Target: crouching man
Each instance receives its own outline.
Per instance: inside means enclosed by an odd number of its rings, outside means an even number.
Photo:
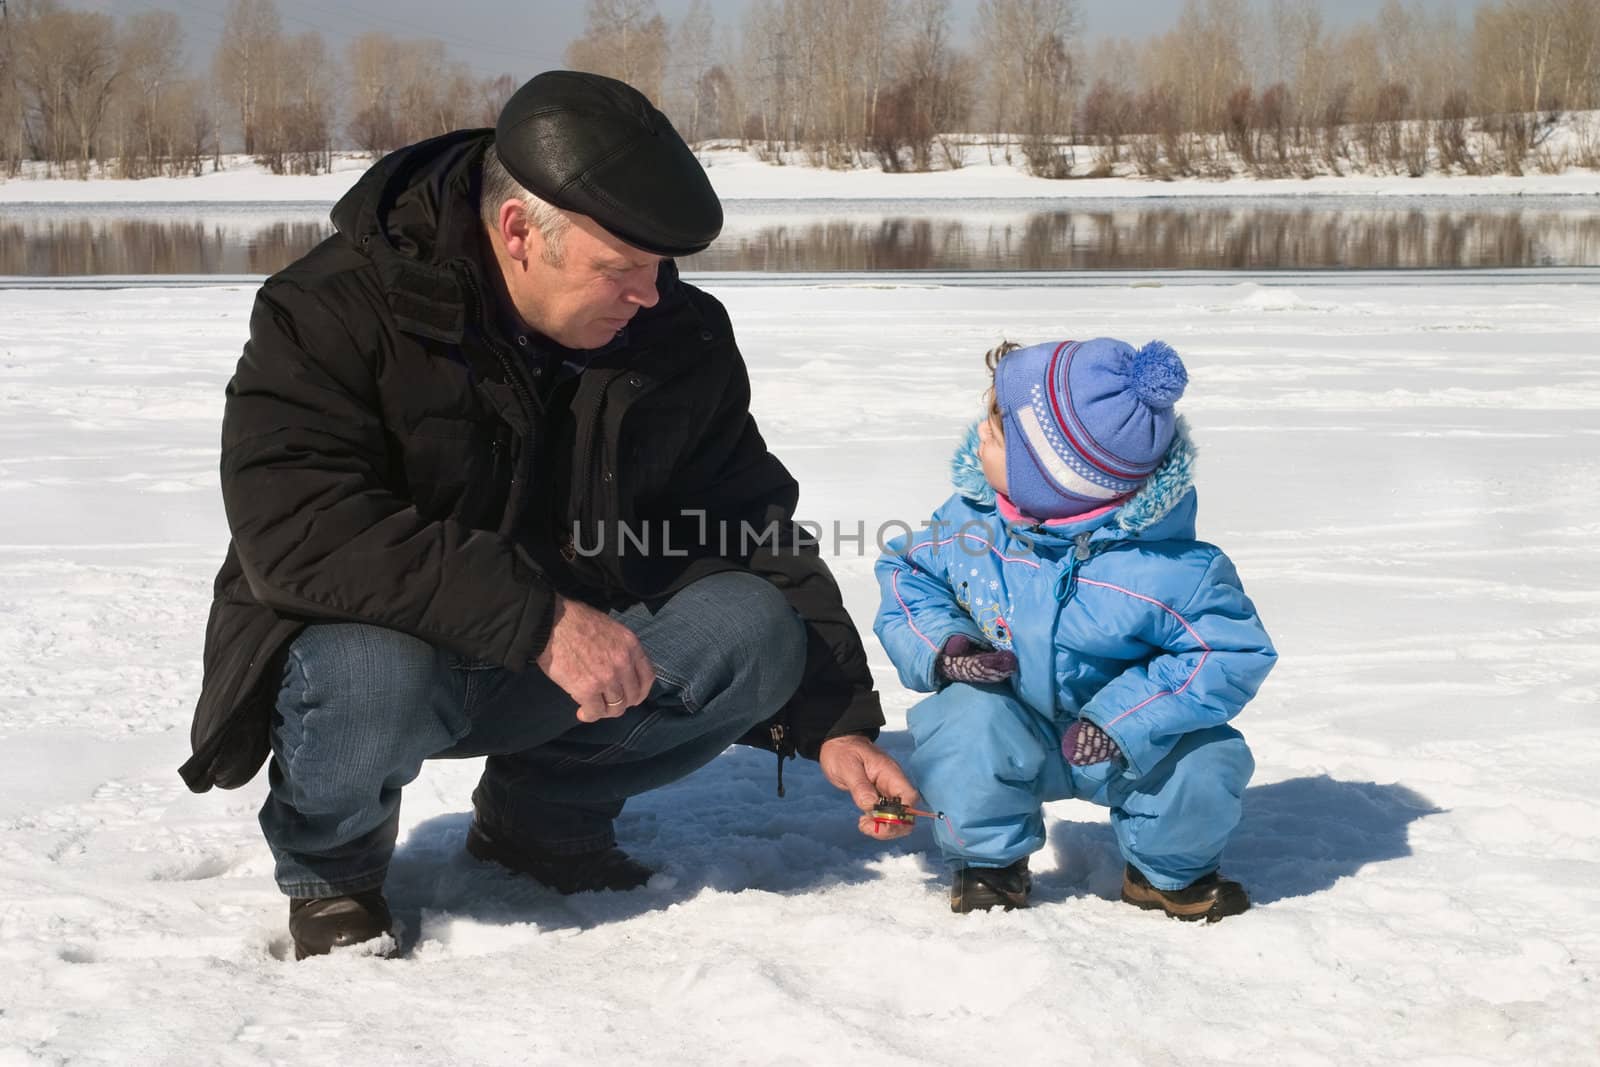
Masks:
[[[616,847],[612,825],[628,797],[686,776],[737,740],[819,761],[827,778],[865,811],[879,793],[914,797],[901,769],[873,743],[882,718],[860,640],[818,551],[795,533],[796,482],[766,447],[749,412],[749,381],[723,306],[679,277],[673,259],[705,248],[721,230],[722,209],[699,163],[663,116],[629,85],[595,75],[547,71],[517,90],[492,130],[458,130],[381,159],[333,209],[336,234],[262,285],[224,411],[221,482],[232,540],[215,585],[186,781],[195,790],[243,785],[269,760],[270,794],[259,817],[285,895],[297,958],[381,936],[392,926],[382,888],[397,836],[401,792],[429,758],[487,756],[466,847],[473,854],[565,893],[639,888],[653,873]],[[862,832],[891,837],[862,815]]]

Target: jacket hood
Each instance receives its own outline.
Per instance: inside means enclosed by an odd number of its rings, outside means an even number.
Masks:
[[[477,216],[478,167],[492,138],[488,130],[461,130],[405,147],[380,158],[335,205],[330,215],[335,228],[351,242],[372,252],[374,245],[422,264],[445,262],[468,249],[462,238],[469,231],[464,213],[474,220]]]
[[[1028,536],[1035,541],[1071,541],[1085,532],[1092,532],[1091,541],[1131,539],[1157,540],[1194,537],[1197,503],[1194,488],[1195,450],[1186,418],[1177,418],[1175,436],[1161,464],[1133,496],[1118,506],[1099,510],[1080,517],[1035,523],[1018,515],[1021,522],[1028,524]],[[978,425],[975,421],[967,430],[951,459],[952,483],[959,494],[975,504],[1017,514],[1008,500],[1003,503],[984,477],[978,455]]]
[[[368,256],[379,271],[392,312],[403,329],[449,343],[459,343],[465,331],[469,295],[464,286],[472,283],[482,292],[500,290],[499,282],[489,280],[485,257],[490,255],[480,222],[481,165],[485,151],[495,140],[491,129],[458,130],[396,150],[377,161],[335,205],[330,217],[338,233]],[[662,300],[653,308],[639,312],[642,318],[669,306],[679,278],[674,260],[663,260],[656,284]]]

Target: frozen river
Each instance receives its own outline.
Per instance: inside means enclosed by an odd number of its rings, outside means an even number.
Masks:
[[[887,846],[857,836],[853,810],[809,765],[792,765],[779,801],[769,755],[735,748],[693,778],[631,802],[618,825],[624,844],[665,875],[638,893],[557,898],[487,870],[462,855],[475,761],[431,765],[407,792],[390,896],[405,927],[406,958],[285,962],[284,907],[254,820],[266,783],[192,797],[179,782],[212,577],[228,537],[215,476],[222,395],[243,341],[254,285],[90,290],[0,290],[0,958],[5,967],[0,1064],[374,1062],[971,1064],[975,1062],[1593,1064],[1600,1005],[1600,590],[1600,290],[1553,272],[1504,289],[1490,276],[1274,275],[1276,286],[1189,276],[1185,284],[955,286],[874,278],[706,282],[728,305],[752,374],[754,410],[767,441],[800,478],[802,515],[819,523],[850,608],[865,629],[876,607],[871,532],[894,520],[920,521],[946,493],[947,458],[985,388],[981,354],[1003,336],[1023,342],[1095,334],[1170,341],[1194,379],[1183,404],[1199,447],[1200,535],[1228,548],[1282,653],[1280,665],[1239,721],[1259,763],[1225,867],[1255,893],[1257,909],[1211,929],[1166,922],[1116,902],[1120,865],[1103,811],[1073,801],[1050,805],[1033,909],[955,919],[926,832]],[[907,693],[868,638],[890,720],[884,743],[904,755]]]
[[[1025,200],[729,200],[724,234],[709,250],[682,262],[685,270],[713,272],[988,271],[1438,269],[1600,266],[1600,215],[1594,196],[1342,197]],[[328,204],[321,203],[135,204],[12,203],[0,205],[0,276],[171,275],[264,275],[284,266],[329,234]]]

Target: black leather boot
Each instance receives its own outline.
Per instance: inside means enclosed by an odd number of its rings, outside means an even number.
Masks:
[[[950,900],[951,910],[956,913],[967,913],[980,910],[986,911],[998,906],[1006,910],[1027,906],[1032,884],[1026,856],[1007,866],[998,868],[980,867],[957,868],[953,873]]]
[[[323,898],[291,898],[288,923],[297,961],[310,956],[327,954],[331,949],[365,942],[391,933],[393,921],[381,889],[373,889],[352,894]]]
[[[514,872],[528,876],[564,895],[593,891],[627,891],[643,887],[655,872],[634,860],[619,848],[613,847],[587,852],[568,854],[539,850],[523,843],[513,844],[497,838],[475,819],[468,833],[466,847],[469,854],[482,861],[494,862]]]
[[[1213,871],[1185,887],[1173,890],[1161,890],[1152,886],[1142,872],[1130,864],[1126,866],[1121,898],[1125,902],[1147,910],[1162,910],[1168,915],[1181,920],[1215,922],[1226,917],[1239,914],[1250,908],[1249,895],[1240,883],[1222,878],[1217,872]]]

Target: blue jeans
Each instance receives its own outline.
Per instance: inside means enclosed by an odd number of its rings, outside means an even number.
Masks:
[[[906,770],[928,804],[948,818],[934,823],[934,835],[947,860],[956,865],[1003,866],[1042,848],[1046,840],[1042,803],[1075,797],[1107,807],[1120,853],[1159,889],[1178,889],[1217,868],[1222,851],[1242,816],[1242,796],[1254,769],[1253,757],[1239,732],[1225,725],[1183,734],[1171,752],[1143,777],[1131,780],[1110,762],[1075,768],[1067,763],[1059,747],[1067,721],[1058,722],[1023,705],[1007,688],[955,684],[920,702],[907,715],[916,747]]]
[[[473,800],[475,813],[495,838],[553,852],[583,852],[613,845],[613,822],[628,797],[676,780],[705,764],[753,726],[773,716],[796,690],[807,648],[804,626],[778,590],[754,574],[727,572],[696,581],[653,611],[639,604],[612,616],[635,632],[658,677],[647,702],[615,718],[580,724],[573,699],[533,665],[520,672],[468,660],[399,631],[361,624],[324,623],[308,626],[289,646],[273,722],[269,796],[260,813],[261,827],[276,860],[276,881],[285,893],[299,898],[339,895],[382,886],[397,837],[401,789],[417,776],[425,759],[489,756]]]

